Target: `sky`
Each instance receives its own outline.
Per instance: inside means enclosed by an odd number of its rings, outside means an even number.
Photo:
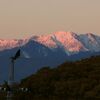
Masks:
[[[0,38],[20,38],[29,36],[33,34],[49,34],[53,32],[60,31],[70,31],[78,33],[86,33],[91,32],[100,35],[100,0],[0,0]]]

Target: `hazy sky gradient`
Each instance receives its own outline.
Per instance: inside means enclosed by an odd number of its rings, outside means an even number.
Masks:
[[[100,0],[0,0],[0,38],[19,38],[24,37],[28,35],[37,34],[43,34],[47,33],[48,34],[52,32],[59,31],[71,31],[81,33],[92,32],[98,34],[100,34]]]

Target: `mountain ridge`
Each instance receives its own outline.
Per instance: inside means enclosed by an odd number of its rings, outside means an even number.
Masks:
[[[75,61],[91,57],[91,56],[100,55],[100,37],[95,35],[91,35],[90,33],[85,35],[77,35],[76,33],[66,32],[59,32],[55,33],[47,35],[35,35],[31,37],[26,38],[23,40],[18,41],[16,40],[11,43],[10,41],[7,45],[7,48],[5,45],[4,47],[0,52],[0,82],[2,83],[3,81],[8,79],[8,73],[9,67],[11,62],[9,58],[13,56],[16,52],[19,49],[25,52],[30,56],[29,59],[23,58],[25,57],[19,57],[21,58],[17,60],[15,64],[15,80],[19,81],[20,80],[36,72],[40,69],[45,66],[55,67],[67,61]],[[14,44],[14,46],[10,45],[13,44]],[[5,41],[4,42],[5,44]],[[10,43],[12,44],[9,44]],[[2,48],[2,45],[1,46]]]
[[[81,34],[79,35],[73,32],[68,32],[58,31],[60,32],[51,33],[53,34],[43,35],[35,35],[35,34],[32,36],[24,39],[23,37],[23,39],[19,39],[5,40],[0,40],[0,51],[8,49],[11,49],[17,47],[22,47],[22,46],[27,44],[28,42],[32,40],[44,45],[50,48],[51,49],[59,47],[63,47],[62,48],[66,50],[64,51],[71,52],[77,52],[75,53],[82,51],[91,51],[95,52],[96,51],[100,51],[100,36],[98,36],[92,33]]]

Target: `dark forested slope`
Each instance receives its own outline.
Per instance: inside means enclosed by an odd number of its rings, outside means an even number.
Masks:
[[[95,100],[100,99],[100,56],[96,57],[92,57],[89,59],[85,59],[81,61],[73,62],[75,63],[69,62],[67,62],[61,65],[54,69],[52,69],[45,67],[38,71],[36,74],[29,77],[23,80],[22,81],[20,86],[27,87],[31,89],[31,91],[30,95],[28,95],[24,96],[24,94],[20,96],[23,97],[25,99],[30,98],[30,100],[33,100],[33,98],[38,99],[49,100],[47,99],[54,100],[74,100],[80,100],[91,99]]]
[[[22,80],[21,85],[20,83],[19,87],[27,87],[30,89],[30,93],[18,93],[15,100],[22,100],[20,99],[27,100],[100,100],[100,56],[96,57],[92,57],[88,59],[85,59],[80,61],[74,62],[67,62],[61,65],[56,68],[52,69],[48,67],[45,67],[40,70],[35,74],[27,78]]]

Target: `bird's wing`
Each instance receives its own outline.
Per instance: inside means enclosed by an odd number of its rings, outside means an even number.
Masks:
[[[16,53],[14,57],[15,61],[18,57],[19,59],[20,53],[20,48]]]

